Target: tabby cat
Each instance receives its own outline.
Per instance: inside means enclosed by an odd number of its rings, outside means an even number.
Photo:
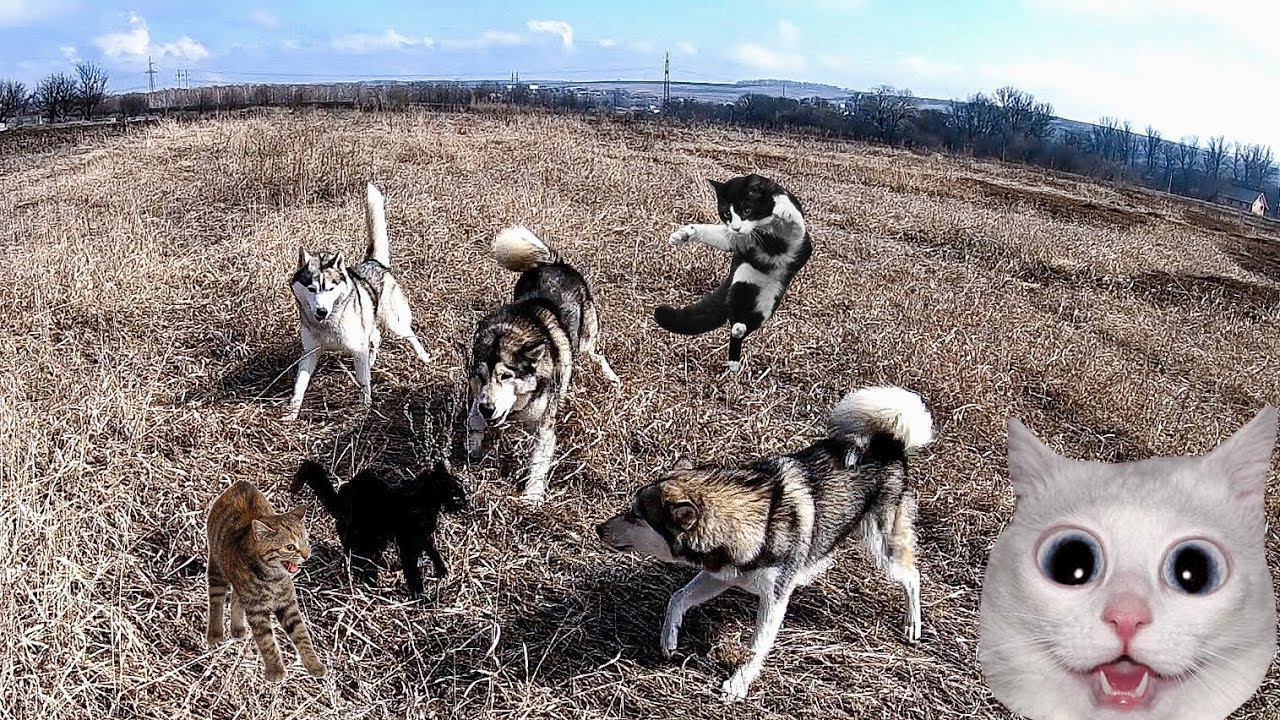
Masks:
[[[280,682],[285,672],[270,620],[273,614],[287,632],[308,672],[317,678],[326,674],[326,667],[317,657],[297,603],[293,577],[310,554],[308,535],[302,522],[307,506],[301,505],[284,514],[275,514],[263,494],[249,482],[240,481],[233,484],[216,499],[209,512],[207,523],[209,612],[207,638],[211,647],[224,641],[224,609],[227,597],[231,596],[231,634],[239,639],[246,635],[246,620],[264,660],[266,679]]]

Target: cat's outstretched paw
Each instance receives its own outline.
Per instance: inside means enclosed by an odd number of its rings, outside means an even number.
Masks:
[[[679,228],[671,234],[668,241],[671,246],[675,247],[679,247],[694,239],[697,234],[697,229],[692,225],[687,225]]]
[[[740,670],[723,682],[721,688],[725,696],[725,701],[730,703],[740,701],[746,698],[747,696],[751,680],[743,675],[745,674]]]

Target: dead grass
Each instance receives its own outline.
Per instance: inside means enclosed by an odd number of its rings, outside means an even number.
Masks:
[[[982,163],[746,132],[626,128],[544,117],[322,115],[161,126],[130,136],[85,141],[0,178],[0,502],[0,617],[9,648],[0,664],[0,717],[316,717],[771,717],[1006,718],[979,681],[975,658],[980,579],[990,544],[1012,509],[1004,465],[1004,420],[1015,413],[1068,454],[1105,459],[1205,451],[1280,393],[1280,342],[1275,233],[1197,227],[1181,202]],[[249,479],[286,507],[286,477],[305,454],[333,463],[344,477],[373,462],[418,466],[447,449],[462,368],[455,348],[481,314],[507,297],[513,280],[484,254],[493,232],[512,222],[529,223],[590,274],[603,306],[604,347],[625,386],[615,393],[588,369],[574,388],[548,503],[533,511],[513,501],[512,466],[491,458],[465,472],[475,507],[441,528],[453,574],[412,604],[391,572],[379,590],[350,585],[327,518],[310,519],[317,552],[300,582],[302,602],[332,674],[318,683],[295,667],[284,686],[263,688],[259,658],[247,642],[204,648],[203,522],[206,506],[232,480]],[[662,661],[655,638],[667,597],[691,572],[600,552],[591,527],[681,453],[726,463],[795,447],[817,434],[831,405],[849,387],[886,381],[918,389],[934,411],[940,438],[919,464],[926,638],[914,649],[897,641],[900,595],[854,552],[816,586],[797,594],[777,647],[745,708],[725,710],[717,685],[743,657],[755,603],[732,594],[689,616],[677,660]],[[361,183],[377,179],[390,199],[393,253],[435,365],[427,371],[391,340],[376,367],[372,417],[358,419],[356,390],[343,362],[323,364],[298,425],[280,423],[297,353],[294,307],[285,286],[297,243],[362,249]],[[724,337],[675,338],[650,321],[655,303],[687,301],[717,282],[727,261],[707,248],[668,249],[663,239],[674,224],[713,215],[704,180],[750,170],[776,177],[806,202],[817,249],[777,317],[751,341],[743,375],[720,377]],[[1280,677],[1273,671],[1263,695],[1237,717],[1274,718],[1280,711]],[[1268,507],[1280,510],[1274,482]]]

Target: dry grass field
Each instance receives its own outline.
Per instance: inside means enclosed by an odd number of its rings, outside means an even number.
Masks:
[[[1280,394],[1280,231],[1191,202],[967,160],[743,131],[618,126],[545,116],[283,115],[157,127],[57,146],[8,150],[0,179],[0,489],[0,716],[19,718],[740,718],[1009,718],[980,683],[975,654],[981,576],[990,545],[1013,509],[1004,460],[1006,417],[1017,414],[1063,453],[1103,460],[1206,451]],[[309,679],[286,643],[287,681],[268,687],[251,642],[205,648],[204,517],[211,500],[233,480],[252,480],[282,509],[293,503],[287,479],[304,455],[321,459],[345,479],[370,464],[418,469],[437,454],[459,452],[460,351],[478,317],[507,298],[514,279],[486,256],[497,229],[527,222],[589,275],[602,305],[603,348],[624,384],[615,392],[589,366],[576,375],[547,502],[534,510],[515,500],[518,464],[489,457],[462,470],[473,504],[442,522],[440,541],[453,573],[411,602],[396,571],[374,589],[350,582],[328,517],[308,516],[315,552],[299,577],[300,598],[331,675]],[[920,391],[936,417],[937,439],[917,462],[926,637],[916,648],[900,643],[901,593],[851,548],[832,572],[795,596],[783,631],[750,700],[730,710],[719,700],[719,682],[746,658],[755,600],[733,592],[689,615],[676,659],[663,661],[656,640],[665,601],[693,572],[602,552],[592,527],[681,454],[726,463],[802,446],[822,431],[828,409],[851,386],[889,382]],[[726,334],[674,338],[651,322],[654,304],[688,302],[719,281],[728,259],[706,247],[669,248],[665,239],[676,223],[713,220],[712,189],[703,181],[750,171],[773,176],[805,201],[816,251],[774,319],[748,341],[744,372],[723,374]],[[374,373],[374,407],[363,417],[348,360],[322,362],[298,423],[282,422],[299,347],[289,278],[298,244],[363,252],[363,184],[374,178],[388,195],[393,253],[433,365],[424,369],[405,345],[388,338]],[[1238,718],[1280,718],[1280,673],[1273,671],[1262,694]],[[1268,509],[1280,518],[1280,482],[1273,476]],[[1272,557],[1280,567],[1280,519],[1269,535]]]

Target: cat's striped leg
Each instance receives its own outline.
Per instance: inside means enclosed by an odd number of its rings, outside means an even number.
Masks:
[[[277,682],[283,679],[285,672],[280,652],[273,633],[271,622],[271,612],[261,607],[246,608],[246,618],[264,663],[265,676],[268,681]]]
[[[247,631],[244,606],[240,598],[240,594],[233,591],[231,598],[231,635],[236,638],[243,638],[247,636]]]
[[[281,625],[285,630],[297,651],[304,666],[312,676],[321,677],[326,674],[327,669],[323,662],[317,657],[311,638],[295,598],[293,602],[277,611],[276,615]]]
[[[206,635],[208,643],[211,647],[219,644],[225,639],[224,620],[225,605],[230,588],[221,571],[216,565],[210,563],[207,573],[208,591],[208,618]]]

